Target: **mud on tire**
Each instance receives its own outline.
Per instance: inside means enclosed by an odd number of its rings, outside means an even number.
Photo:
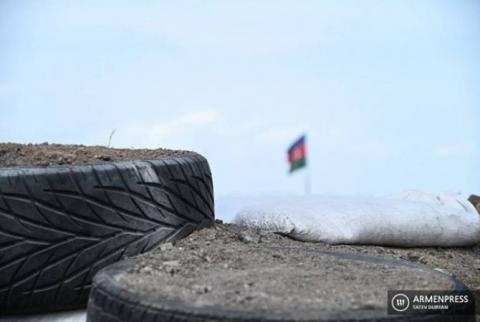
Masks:
[[[146,161],[122,161],[92,165],[64,166],[44,168],[22,168],[0,169],[0,314],[20,312],[38,312],[73,308],[85,306],[89,293],[92,278],[98,270],[121,259],[147,251],[161,242],[175,240],[188,234],[194,229],[210,225],[214,221],[212,180],[208,163],[202,156],[193,153],[180,157],[169,157]]]

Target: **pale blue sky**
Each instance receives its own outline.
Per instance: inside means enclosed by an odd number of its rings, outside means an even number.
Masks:
[[[208,157],[212,167],[217,195],[303,192],[303,172],[288,177],[285,150],[303,132],[308,132],[309,160],[314,193],[389,193],[412,188],[440,191],[480,192],[479,160],[480,78],[480,1],[470,1],[124,1],[2,1],[0,8],[0,141],[107,144],[110,130],[118,129],[112,140],[115,147],[163,147],[193,149]]]

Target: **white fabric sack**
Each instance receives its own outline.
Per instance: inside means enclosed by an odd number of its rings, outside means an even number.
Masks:
[[[313,195],[302,197],[284,198],[257,203],[242,209],[235,216],[234,223],[270,231],[283,233],[300,240],[325,242],[333,244],[370,244],[414,247],[421,246],[467,246],[480,242],[480,215],[468,200],[457,195],[437,195],[419,192],[409,192],[395,198],[367,198]]]

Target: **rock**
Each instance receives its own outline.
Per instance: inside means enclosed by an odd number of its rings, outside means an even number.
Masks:
[[[421,256],[418,260],[419,262],[423,264],[427,264],[428,262],[427,257],[425,256]]]
[[[474,268],[478,270],[480,270],[480,259],[476,259],[474,262]]]
[[[435,270],[442,273],[446,274],[450,276],[453,276],[453,274],[448,271],[444,269],[440,268],[436,267],[438,268],[434,268],[434,270]]]
[[[421,257],[413,253],[407,253],[407,259],[411,261],[415,262],[419,261],[420,258]]]
[[[361,302],[357,300],[356,299],[353,303],[352,301],[352,309],[357,310],[371,310],[376,308],[377,306],[375,302],[376,301],[368,300],[364,302]]]
[[[164,261],[163,264],[165,266],[176,267],[180,266],[180,262],[177,260],[173,260],[169,261]]]
[[[273,258],[280,259],[280,260],[285,259],[283,258],[285,257],[280,254],[276,253],[272,255]]]
[[[194,290],[196,294],[204,294],[209,293],[212,289],[212,287],[207,285],[193,285],[192,289]]]
[[[172,243],[163,243],[165,244],[161,244],[159,247],[161,251],[166,251],[170,250],[174,247]]]
[[[99,160],[106,161],[110,161],[113,159],[109,156],[105,155],[96,155],[95,158]]]
[[[238,236],[240,241],[241,241],[248,244],[249,243],[258,243],[260,242],[260,238],[257,236],[255,236],[255,237],[251,235],[246,232],[240,232]]]
[[[148,266],[146,266],[144,267],[139,271],[143,274],[150,275],[152,275],[153,271],[152,267]]]

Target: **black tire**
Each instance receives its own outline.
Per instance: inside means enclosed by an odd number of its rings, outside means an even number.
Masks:
[[[100,269],[123,258],[138,254],[149,250],[161,242],[172,241],[185,236],[195,229],[208,226],[214,222],[213,188],[210,170],[206,159],[196,153],[179,157],[168,157],[146,161],[122,161],[92,165],[62,166],[43,168],[22,168],[0,169],[0,313],[39,312],[84,307],[87,301],[93,276]]]
[[[387,315],[387,309],[357,310],[341,312],[326,312],[317,318],[313,318],[307,314],[303,316],[301,311],[295,318],[287,316],[278,308],[269,312],[264,310],[255,312],[226,309],[220,305],[213,307],[201,307],[192,305],[176,299],[175,295],[162,296],[161,300],[153,300],[149,297],[136,293],[125,287],[117,278],[135,266],[135,259],[130,259],[110,266],[100,271],[94,279],[87,309],[87,322],[203,322],[322,322],[343,321],[358,322],[362,321],[391,322],[395,321],[408,322],[458,321],[457,316],[433,315]],[[365,255],[327,252],[317,252],[319,253],[342,258],[375,263],[380,263],[391,266],[419,268],[439,277],[450,281],[452,289],[458,291],[467,289],[465,285],[455,278],[438,271],[433,270],[423,265],[405,261]]]

